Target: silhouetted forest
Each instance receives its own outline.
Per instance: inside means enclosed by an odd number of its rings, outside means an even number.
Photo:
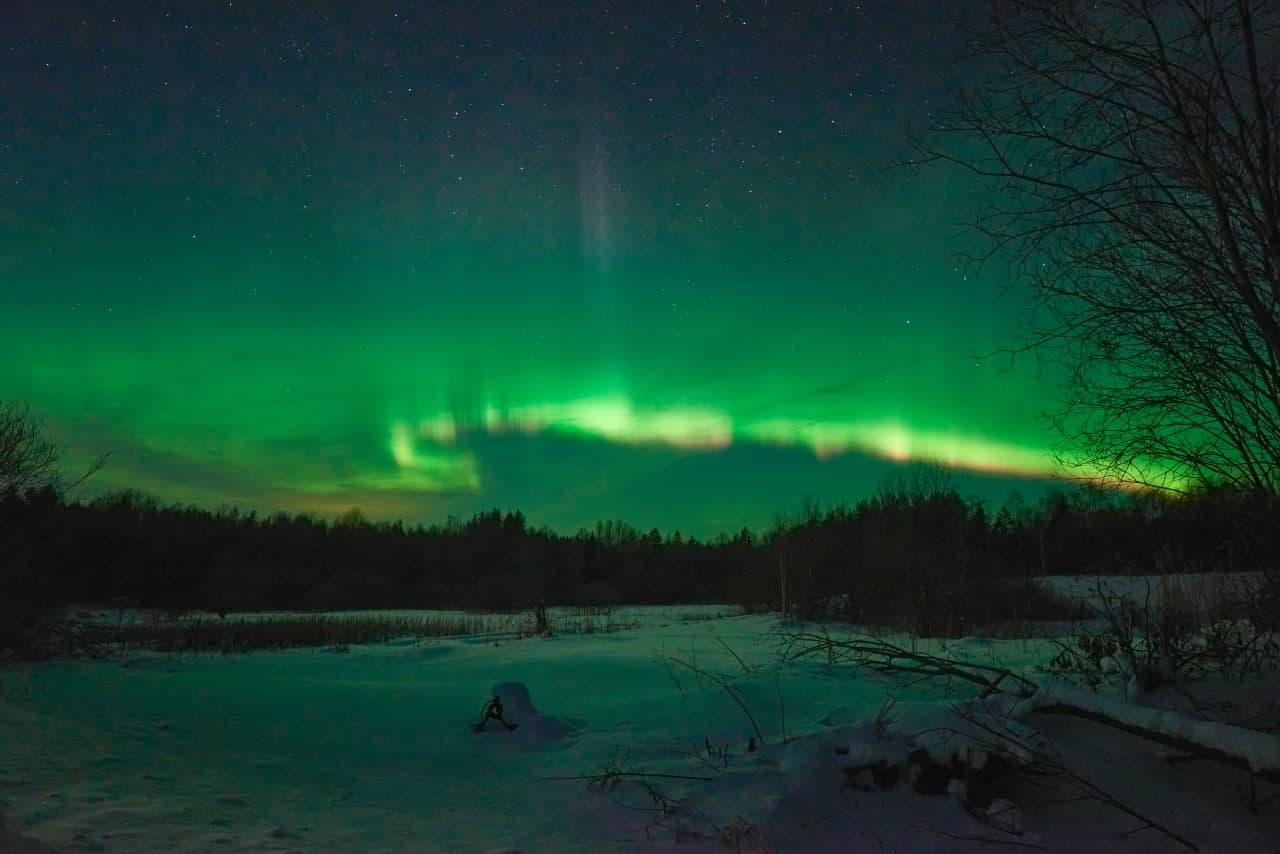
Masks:
[[[1273,499],[1212,490],[1178,500],[1086,489],[1058,490],[1031,504],[1015,495],[995,512],[946,485],[923,482],[882,488],[872,499],[829,509],[808,506],[764,532],[743,531],[709,540],[637,529],[613,520],[567,535],[529,526],[522,513],[494,510],[429,528],[370,522],[356,509],[332,521],[305,515],[270,515],[170,506],[137,492],[122,492],[87,502],[67,502],[50,488],[0,495],[0,584],[12,613],[45,613],[60,605],[86,604],[225,613],[244,610],[406,608],[511,609],[538,603],[595,605],[717,602],[787,611],[802,616],[834,611],[855,619],[908,615],[927,624],[1017,617],[1029,594],[1006,581],[1045,574],[1271,570],[1280,551],[1280,509]]]

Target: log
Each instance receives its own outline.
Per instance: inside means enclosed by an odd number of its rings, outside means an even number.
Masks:
[[[1280,785],[1280,736],[1223,723],[1199,720],[1176,712],[1141,706],[1100,696],[1059,681],[1043,682],[1030,699],[1030,712],[1069,715],[1099,723],[1200,758],[1216,761],[1243,769],[1252,775]]]

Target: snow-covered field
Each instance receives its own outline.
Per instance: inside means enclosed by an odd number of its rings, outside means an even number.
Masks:
[[[980,822],[954,796],[921,794],[904,778],[886,785],[843,769],[922,748],[941,756],[983,741],[951,708],[968,694],[958,684],[868,673],[814,659],[779,663],[776,619],[762,616],[686,621],[669,615],[630,632],[503,641],[439,640],[356,647],[344,654],[316,651],[171,657],[139,655],[116,661],[61,663],[0,671],[0,767],[1,851],[404,851],[437,852],[784,851],[789,852],[988,851],[1009,845],[1060,851],[1175,851],[1180,843],[1057,777],[1033,779],[1002,795],[989,819]],[[1248,811],[1248,774],[1213,763],[1169,761],[1172,751],[1075,717],[1038,715],[1025,741],[1051,748],[1066,768],[1206,851],[1277,851],[1280,802]],[[970,639],[930,647],[947,656],[1022,669],[1049,659],[1050,642]],[[1275,683],[1204,686],[1202,703],[1243,715],[1280,693]],[[495,684],[506,701],[504,716],[521,724],[511,732],[494,723],[473,733]],[[670,776],[601,778],[609,769]],[[722,675],[727,687],[693,669]],[[1259,799],[1275,791],[1258,782]],[[522,707],[521,684],[534,707]],[[967,741],[947,734],[969,728]]]

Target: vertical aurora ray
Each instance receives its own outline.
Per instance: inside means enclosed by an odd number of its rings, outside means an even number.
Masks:
[[[588,324],[595,328],[598,351],[597,362],[613,373],[611,385],[615,388],[626,386],[627,380],[622,361],[624,328],[620,318],[618,275],[614,268],[615,256],[617,200],[620,188],[610,170],[606,141],[598,128],[592,127],[584,133],[578,164],[578,192],[581,228],[582,275],[585,304],[588,308]]]

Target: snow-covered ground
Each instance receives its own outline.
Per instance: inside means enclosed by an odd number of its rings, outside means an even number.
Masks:
[[[776,619],[760,616],[685,621],[670,613],[631,632],[504,641],[440,640],[354,647],[346,654],[312,651],[171,657],[139,655],[116,661],[61,663],[0,671],[0,810],[0,850],[145,852],[200,851],[640,852],[783,851],[989,851],[1007,844],[1058,851],[1174,851],[1179,843],[1096,799],[1082,801],[1079,788],[1059,778],[1038,779],[1000,794],[987,821],[978,821],[955,796],[920,794],[905,778],[889,783],[843,769],[884,760],[899,762],[912,747],[944,756],[985,740],[951,709],[966,694],[954,684],[861,673],[814,658],[779,664]],[[1207,851],[1276,851],[1280,833],[1277,801],[1250,814],[1247,774],[1206,762],[1168,762],[1171,751],[1087,721],[1044,714],[1029,721],[1018,742],[1053,750],[1067,768]],[[930,647],[959,659],[1025,667],[1048,660],[1051,642],[970,639]],[[1262,703],[1274,685],[1212,685],[1212,702]],[[514,731],[494,724],[472,731],[496,685]],[[672,776],[600,777],[609,769]],[[693,669],[722,674],[725,686]]]

